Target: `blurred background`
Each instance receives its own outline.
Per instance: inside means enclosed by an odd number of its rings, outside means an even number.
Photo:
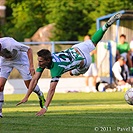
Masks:
[[[97,53],[96,64],[97,62],[99,76],[103,76],[110,77],[110,62],[112,63],[115,61],[116,47],[118,41],[121,34],[126,34],[126,41],[129,42],[133,39],[133,0],[105,0],[107,1],[99,0],[96,1],[92,0],[68,0],[61,0],[63,1],[57,0],[31,0],[33,1],[25,0],[0,0],[0,36],[2,37],[9,36],[15,38],[17,41],[22,42],[32,47],[34,55],[34,59],[35,67],[37,67],[36,53],[39,49],[43,48],[47,48],[53,52],[57,52],[62,50],[68,48],[76,42],[80,42],[83,41],[84,36],[88,35],[92,36],[96,30],[98,30],[113,14],[120,11],[123,15],[119,21],[113,24],[113,25],[106,33],[100,43],[97,47]],[[21,78],[17,71],[15,69],[10,76],[10,78]],[[111,48],[112,52],[111,55],[112,57],[110,61],[110,52],[108,46],[108,42],[111,42]],[[42,74],[46,77],[50,77],[49,70]],[[68,72],[62,76],[65,77],[69,77]]]

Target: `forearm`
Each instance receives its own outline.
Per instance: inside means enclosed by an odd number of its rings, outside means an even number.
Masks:
[[[56,86],[58,82],[53,82],[50,84],[50,88],[48,92],[45,104],[45,108],[46,106],[48,109],[48,107],[51,102],[55,92]]]
[[[51,102],[54,95],[55,91],[54,89],[50,89],[48,92],[45,104],[45,107],[49,108],[48,107]]]
[[[44,107],[35,115],[40,116],[46,113],[49,105],[50,105],[51,102],[54,95],[56,86],[58,82],[51,82],[50,84],[50,88],[47,95],[46,101]]]
[[[28,53],[27,51],[29,61],[30,67],[34,67],[33,62],[33,55],[32,50],[33,49],[29,48]]]

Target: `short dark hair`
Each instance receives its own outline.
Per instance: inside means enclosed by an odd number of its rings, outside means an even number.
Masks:
[[[41,50],[37,52],[37,55],[40,57],[44,58],[45,61],[46,59],[46,61],[50,59],[51,60],[52,60],[52,56],[50,51],[46,49],[41,49]]]
[[[125,61],[126,61],[125,57],[121,56],[118,56],[118,59]]]
[[[122,34],[121,33],[120,38],[122,37],[126,38],[126,35],[124,34]]]

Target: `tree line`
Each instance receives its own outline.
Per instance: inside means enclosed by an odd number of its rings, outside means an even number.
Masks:
[[[92,35],[96,30],[96,19],[99,17],[122,10],[133,10],[133,0],[30,0],[32,1],[26,0],[7,0],[6,3],[6,23],[2,26],[1,30],[2,36],[10,36],[18,40],[19,41],[24,41],[24,38],[30,38],[40,27],[53,23],[55,24],[55,30],[53,31],[54,35],[51,39],[51,40],[58,41],[69,41],[82,40],[85,35],[87,34]]]

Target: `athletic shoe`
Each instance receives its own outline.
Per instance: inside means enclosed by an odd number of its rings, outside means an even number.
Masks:
[[[121,18],[120,17],[123,15],[119,12],[114,15],[107,21],[106,26],[109,27],[117,20]]]
[[[0,115],[0,119],[1,118],[4,116]]]
[[[40,107],[43,108],[45,101],[46,101],[42,92],[40,93],[42,93],[39,97],[39,99]]]

